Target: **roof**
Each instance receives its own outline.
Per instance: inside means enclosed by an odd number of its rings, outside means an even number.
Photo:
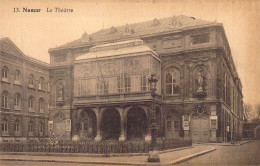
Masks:
[[[158,59],[160,59],[158,55],[148,47],[143,45],[143,41],[139,39],[134,39],[136,40],[131,40],[118,42],[100,45],[96,46],[91,48],[89,53],[84,54],[76,58],[76,61],[87,60],[89,60],[98,58],[106,58],[111,57],[120,56],[120,57],[125,55],[130,56],[134,55],[135,56],[139,53],[145,53],[149,52],[150,53]]]
[[[57,50],[62,49],[71,48],[94,44],[100,42],[113,41],[118,40],[122,40],[125,38],[138,38],[151,35],[156,35],[162,33],[168,32],[172,32],[178,30],[183,30],[192,27],[194,28],[209,25],[219,25],[219,23],[201,20],[202,19],[195,19],[195,18],[182,15],[178,16],[176,16],[159,19],[155,19],[148,21],[126,25],[115,27],[108,28],[100,30],[94,33],[89,35],[86,33],[83,34],[81,38],[55,48],[51,48],[49,51]],[[130,32],[128,35],[125,34],[126,30],[127,27]],[[85,40],[86,35],[87,36],[87,40]]]
[[[30,57],[24,54],[12,41],[12,40],[7,37],[3,38],[1,38],[0,41],[0,51],[2,51],[8,54],[18,57],[23,58],[28,61],[39,64],[40,65],[42,65],[48,67],[49,65],[48,63],[41,61],[32,57]]]

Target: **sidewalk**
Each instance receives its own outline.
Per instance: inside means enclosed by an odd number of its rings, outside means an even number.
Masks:
[[[239,141],[235,143],[228,142],[218,143],[195,143],[198,144],[208,145],[223,146],[238,146],[251,142],[248,140],[241,140],[243,141]]]
[[[67,155],[51,156],[42,155],[39,153],[34,153],[34,155],[28,155],[28,153],[24,153],[23,155],[19,154],[14,155],[10,153],[11,154],[5,153],[0,153],[0,160],[17,161],[23,161],[46,162],[52,162],[71,163],[75,163],[96,164],[100,164],[123,165],[169,165],[179,163],[206,153],[208,153],[215,150],[215,148],[209,145],[194,145],[193,147],[189,148],[183,148],[168,152],[162,153],[159,154],[161,162],[159,163],[149,163],[147,162],[148,154],[144,155],[136,156],[131,156],[109,157],[99,157],[81,156],[71,155],[69,158]],[[35,155],[38,154],[38,156]]]

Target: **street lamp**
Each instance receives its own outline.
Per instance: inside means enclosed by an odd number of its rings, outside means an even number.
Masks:
[[[156,142],[157,132],[156,115],[156,114],[154,106],[154,100],[156,88],[156,84],[158,80],[153,73],[149,79],[148,79],[150,87],[151,94],[152,98],[152,110],[151,123],[151,127],[150,127],[152,139],[151,142],[151,149],[149,151],[148,162],[160,162],[160,160],[159,156]]]

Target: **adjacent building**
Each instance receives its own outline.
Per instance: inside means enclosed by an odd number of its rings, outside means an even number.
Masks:
[[[0,114],[0,121],[1,125],[0,130],[0,142],[17,141],[15,142],[23,141],[27,139],[32,140],[36,140],[44,138],[48,135],[48,114],[49,92],[49,64],[40,61],[25,55],[9,38],[2,38],[0,41],[0,66],[1,74],[0,79],[1,83],[0,86],[1,98],[0,103],[1,107]]]

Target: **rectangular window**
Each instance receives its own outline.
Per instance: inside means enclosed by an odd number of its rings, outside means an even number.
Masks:
[[[57,63],[65,62],[66,60],[66,56],[62,55],[59,55],[54,57],[54,61]]]
[[[146,75],[142,75],[141,78],[141,91],[144,92],[148,90],[148,80]]]
[[[122,76],[120,75],[121,76],[117,76],[117,79],[118,91],[120,94],[124,93],[124,81]]]
[[[98,79],[97,82],[97,91],[98,95],[107,95],[108,93],[109,85],[109,81],[106,79]]]
[[[179,84],[173,84],[173,94],[179,94],[180,92],[180,88]]]
[[[191,45],[200,44],[204,43],[208,43],[210,38],[210,34],[208,33],[206,34],[193,35],[189,38],[191,38]]]
[[[131,91],[131,77],[129,76],[125,76],[125,80],[124,78],[125,84],[125,92],[128,93]]]
[[[172,94],[172,85],[166,85],[166,94]]]

